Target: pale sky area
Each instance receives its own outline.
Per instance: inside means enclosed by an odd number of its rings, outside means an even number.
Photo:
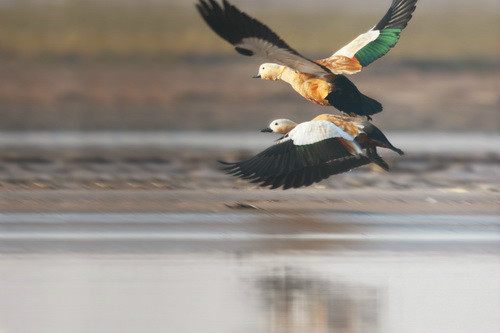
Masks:
[[[311,11],[318,10],[322,10],[326,8],[358,11],[371,11],[380,8],[385,8],[392,0],[315,0],[311,1],[295,0],[231,0],[231,2],[248,9],[259,8],[271,8],[285,6],[291,9],[298,9]],[[455,10],[467,10],[471,9],[478,10],[484,9],[489,11],[493,10],[500,14],[500,2],[497,0],[477,0],[473,1],[455,0],[419,0],[419,9],[424,11],[449,10],[451,7]],[[179,4],[188,6],[192,6],[195,2],[194,0],[88,0],[86,1],[128,3],[162,3]],[[47,3],[62,3],[76,1],[74,0],[0,0],[0,4],[20,2]]]

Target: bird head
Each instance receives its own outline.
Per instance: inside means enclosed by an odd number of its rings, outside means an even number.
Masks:
[[[273,120],[267,128],[261,130],[261,132],[267,132],[281,134],[285,135],[298,125],[297,124],[297,123],[287,119],[275,119],[277,120]]]
[[[265,63],[260,65],[258,74],[253,76],[253,78],[260,78],[266,80],[275,80],[279,79],[280,76],[284,68],[285,67],[274,63]]]

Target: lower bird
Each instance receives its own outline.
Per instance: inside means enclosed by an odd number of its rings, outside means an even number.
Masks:
[[[332,175],[342,173],[373,162],[385,170],[389,169],[388,164],[377,154],[377,147],[387,148],[403,155],[403,151],[393,146],[382,132],[374,125],[368,121],[355,117],[324,114],[309,121],[298,124],[288,119],[278,119],[271,122],[262,132],[269,132],[283,135],[275,144],[255,156],[241,162],[220,162],[225,165],[224,169],[229,174],[248,180],[261,186],[269,186],[273,189],[280,187],[284,189],[308,186],[327,178]]]

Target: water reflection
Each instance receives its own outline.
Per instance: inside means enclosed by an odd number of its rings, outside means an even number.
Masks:
[[[273,269],[269,275],[265,275],[257,280],[257,285],[260,290],[263,303],[262,307],[266,313],[269,332],[378,332],[379,306],[378,288],[338,281],[333,277],[329,280],[317,278],[313,272],[306,272],[287,267]]]
[[[362,251],[344,254],[324,252],[282,252],[257,254],[195,253],[148,255],[117,255],[103,256],[74,254],[10,257],[0,256],[0,330],[7,332],[180,332],[228,333],[239,332],[352,332],[418,332],[491,333],[500,331],[500,260],[497,254],[463,254],[439,252],[374,252]]]
[[[495,333],[500,331],[500,233],[496,217],[419,216],[399,222],[396,215],[351,215],[349,221],[339,214],[314,218],[294,219],[276,216],[258,219],[251,215],[211,216],[212,220],[199,221],[198,215],[133,215],[121,214],[107,216],[108,220],[96,220],[103,215],[48,216],[4,214],[0,219],[0,332],[69,332],[73,333],[102,332],[116,333],[141,332],[213,333],[297,332],[390,333],[413,332]]]

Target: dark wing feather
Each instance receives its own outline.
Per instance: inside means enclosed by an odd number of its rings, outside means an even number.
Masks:
[[[405,28],[412,17],[412,14],[416,7],[417,0],[394,0],[384,17],[371,29],[374,31],[379,31],[379,36],[374,40],[369,43],[357,52],[356,52],[355,56],[364,68],[374,61],[386,54],[391,48],[395,46],[399,39],[401,31]]]
[[[337,56],[344,56],[350,58],[356,58],[361,66],[365,67],[384,55],[393,47],[397,44],[401,32],[407,25],[416,7],[417,0],[394,0],[387,12],[379,22],[371,29],[367,32],[360,35],[351,42],[336,52],[331,58],[333,59]],[[325,60],[328,62],[330,58]]]
[[[283,175],[263,177],[254,176],[251,182],[264,187],[269,186],[273,189],[283,187],[283,189],[305,187],[321,181],[333,175],[339,174],[370,163],[373,161],[366,156],[361,155],[355,156],[350,155],[346,157],[333,160],[314,166],[309,166]]]
[[[416,7],[417,0],[393,0],[393,1],[389,9],[382,19],[376,24],[372,30],[394,29],[398,29],[403,30],[407,25],[409,21],[412,17],[412,14]]]
[[[292,48],[267,26],[243,12],[236,7],[225,0],[222,1],[223,8],[214,0],[200,0],[196,6],[200,14],[207,24],[222,38],[235,46],[236,51],[247,56],[257,55],[269,61],[278,63],[289,67],[300,72],[322,75],[331,73],[327,68],[301,55]]]
[[[328,161],[352,155],[345,147],[339,138],[329,138],[312,144],[300,145],[295,145],[291,139],[281,141],[249,159],[242,161],[233,163],[221,162],[227,166],[223,169],[228,173],[241,178],[248,179],[262,178],[274,176],[286,175],[305,168],[319,165]]]

